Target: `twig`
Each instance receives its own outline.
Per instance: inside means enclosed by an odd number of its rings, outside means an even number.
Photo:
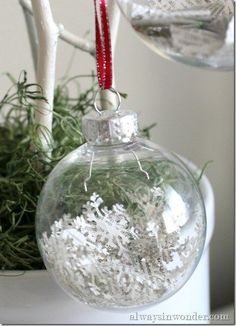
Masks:
[[[90,41],[79,37],[67,30],[66,30],[62,24],[59,24],[59,37],[66,42],[74,47],[79,49],[92,55],[93,57],[95,54],[95,43]]]
[[[25,4],[26,1],[20,0],[19,1],[22,7],[24,16],[25,18],[27,30],[30,42],[31,49],[34,67],[35,73],[36,73],[37,66],[37,62],[38,58],[37,59],[38,41],[38,37],[37,33],[34,19],[32,15],[26,7]]]
[[[94,42],[89,41],[85,39],[81,38],[65,29],[63,25],[61,24],[59,24],[59,38],[66,42],[67,43],[81,50],[91,54],[93,57],[95,53],[95,46]],[[32,16],[33,12],[32,7],[29,1],[30,0],[20,0],[20,3],[25,10],[27,10]]]
[[[114,54],[117,40],[119,24],[120,20],[120,11],[115,1],[116,0],[109,0],[108,5],[108,13],[110,24],[111,42],[113,54],[113,58],[114,56]],[[113,85],[114,87],[114,84]]]
[[[56,58],[58,35],[59,35],[58,28],[53,19],[49,1],[47,0],[31,0],[39,41],[37,71],[37,81],[44,91],[44,95],[48,101],[37,100],[37,108],[35,117],[37,126],[39,124],[38,131],[39,139],[44,150],[50,157],[50,150],[52,126],[53,107],[53,103],[55,79],[55,74]]]

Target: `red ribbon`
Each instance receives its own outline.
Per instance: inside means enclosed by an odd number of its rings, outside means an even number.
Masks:
[[[109,22],[106,5],[106,0],[98,0],[100,5],[100,15],[101,27],[100,29],[96,0],[94,0],[95,14],[95,21],[96,43],[96,53],[97,73],[99,86],[103,89],[110,89],[112,86],[112,55],[111,44],[110,31]]]

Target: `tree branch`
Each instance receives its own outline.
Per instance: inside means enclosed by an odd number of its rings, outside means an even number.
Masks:
[[[38,136],[43,148],[48,155],[50,155],[50,147],[52,136],[53,101],[54,95],[55,75],[57,44],[59,32],[57,26],[54,22],[50,6],[49,0],[31,0],[39,42],[38,52],[37,73],[37,82],[43,89],[47,102],[40,100],[37,101],[37,108],[35,117],[36,123],[38,126]]]
[[[79,37],[67,30],[66,30],[62,24],[59,24],[59,35],[60,39],[77,48],[92,55],[93,56],[95,56],[95,43],[90,41]]]
[[[20,3],[22,7],[24,16],[25,18],[27,30],[30,42],[31,50],[33,61],[35,73],[36,73],[37,62],[38,58],[37,59],[38,41],[38,37],[34,19],[32,15],[27,9],[25,5],[25,1],[21,0],[19,0]]]
[[[95,54],[95,46],[94,42],[89,41],[85,39],[81,38],[65,29],[62,24],[59,24],[59,38],[66,42],[67,43],[81,50],[91,54],[93,57]],[[33,14],[32,7],[29,1],[30,0],[20,0],[20,4],[32,15]]]
[[[108,5],[108,13],[110,25],[111,43],[112,47],[113,55],[114,58],[114,54],[117,40],[119,26],[120,18],[120,11],[115,1],[116,0],[109,0]]]

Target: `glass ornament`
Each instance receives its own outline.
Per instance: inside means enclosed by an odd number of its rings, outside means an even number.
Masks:
[[[100,111],[95,104],[96,110],[83,118],[82,125],[87,142],[72,152],[59,162],[49,176],[41,192],[37,208],[36,221],[37,241],[46,266],[60,286],[73,298],[96,307],[107,308],[125,308],[161,302],[175,293],[187,282],[197,265],[203,251],[206,232],[206,221],[203,201],[195,179],[183,162],[174,154],[145,139],[138,137],[137,114],[130,111],[110,110]]]
[[[144,42],[148,46],[157,53],[163,57],[194,66],[225,70],[233,69],[234,65],[234,0],[180,0],[176,1],[170,0],[117,0],[121,9],[133,28]]]

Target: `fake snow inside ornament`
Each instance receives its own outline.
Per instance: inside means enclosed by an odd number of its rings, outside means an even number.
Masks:
[[[177,157],[151,142],[137,137],[137,113],[109,110],[95,112],[83,118],[83,130],[87,143],[75,150],[60,161],[51,173],[41,193],[38,205],[36,222],[38,243],[46,266],[59,284],[68,294],[85,303],[100,307],[127,307],[159,302],[171,296],[184,285],[195,269],[202,253],[205,239],[206,226],[204,205],[196,183],[190,172]]]
[[[233,69],[234,63],[234,0],[180,0],[176,1],[170,0],[117,0],[123,12],[134,29],[145,43],[160,55],[181,62],[192,65],[224,70]]]

